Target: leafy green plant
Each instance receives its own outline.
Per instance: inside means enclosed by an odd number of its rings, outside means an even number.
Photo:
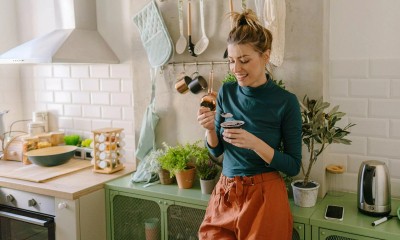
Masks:
[[[175,176],[176,172],[186,170],[189,166],[188,167],[189,162],[194,164],[193,152],[192,148],[197,144],[179,144],[175,146],[169,146],[164,142],[163,141],[164,150],[164,154],[163,154],[158,157],[158,160],[162,168],[169,171],[171,176],[171,177]]]
[[[209,153],[207,148],[198,146],[194,146],[193,151],[193,157],[195,158],[196,172],[200,179],[205,180],[210,180],[214,179],[217,175],[219,171],[219,166],[214,162],[213,162],[209,156]]]
[[[327,110],[331,104],[323,101],[322,96],[316,100],[314,99],[309,99],[306,94],[302,103],[300,101],[302,120],[302,138],[303,142],[307,147],[310,154],[308,167],[306,171],[302,163],[302,171],[304,175],[303,186],[307,186],[312,168],[316,162],[319,156],[330,144],[334,143],[350,145],[352,141],[345,138],[351,132],[347,131],[356,124],[349,123],[349,124],[342,128],[335,125],[341,120],[345,113],[338,111],[339,106],[334,106],[328,113]]]
[[[223,80],[221,81],[224,83],[232,82],[236,82],[237,81],[235,75],[233,73],[229,72],[225,75],[225,76]]]

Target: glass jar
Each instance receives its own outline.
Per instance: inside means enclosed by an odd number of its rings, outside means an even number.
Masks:
[[[343,196],[344,192],[343,191],[343,179],[344,167],[341,165],[335,165],[331,164],[333,165],[329,165],[326,167],[328,186],[328,194],[332,196],[338,197]]]

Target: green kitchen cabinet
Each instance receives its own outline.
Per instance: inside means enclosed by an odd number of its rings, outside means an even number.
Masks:
[[[176,184],[170,185],[162,185],[158,184],[145,188],[143,183],[130,183],[130,175],[107,183],[106,187],[107,215],[107,234],[109,240],[138,239],[146,239],[145,223],[146,219],[159,219],[159,233],[160,239],[197,239],[197,231],[203,219],[209,196],[201,194],[200,187],[197,185],[190,189],[179,189]]]
[[[396,240],[400,239],[400,222],[396,217],[391,220],[376,226],[372,226],[372,222],[381,218],[379,217],[373,217],[365,215],[359,212],[357,206],[357,195],[353,193],[344,193],[343,196],[337,197],[328,195],[320,202],[318,204],[310,219],[310,224],[312,228],[312,239],[315,240],[371,240],[375,239]],[[338,205],[344,207],[344,216],[342,221],[332,220],[326,220],[324,216],[327,205]],[[392,214],[396,214],[395,212],[400,205],[400,201],[392,198]]]
[[[176,184],[170,185],[154,185],[145,188],[143,183],[130,183],[130,176],[126,176],[121,178],[111,181],[106,184],[107,220],[107,240],[141,239],[145,239],[145,219],[155,218],[160,220],[160,224],[159,233],[162,240],[166,239],[170,240],[179,239],[197,239],[197,231],[203,219],[210,195],[202,194],[197,181],[192,189],[179,189]],[[315,208],[302,208],[295,206],[291,199],[290,203],[294,219],[293,240],[298,240],[311,239],[311,228],[309,224],[309,220]]]

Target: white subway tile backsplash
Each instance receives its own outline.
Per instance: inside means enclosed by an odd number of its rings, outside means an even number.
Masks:
[[[56,77],[66,78],[70,77],[70,66],[68,65],[53,65],[53,76]]]
[[[135,133],[134,132],[134,128],[133,123],[132,121],[120,121],[114,120],[116,121],[112,121],[112,127],[117,128],[124,128],[124,132],[126,135]]]
[[[50,115],[49,120],[52,117],[54,117],[63,116],[64,112],[63,108],[64,110],[63,104],[49,103],[48,105],[47,103],[45,107],[40,107],[40,105],[37,105],[37,108],[34,110],[46,110],[50,112]],[[52,114],[56,116],[50,116],[52,115]]]
[[[122,92],[133,93],[133,83],[132,79],[122,79]]]
[[[389,121],[386,119],[363,118],[349,118],[350,122],[355,124],[357,124],[350,129],[352,137],[353,136],[378,137],[389,137]]]
[[[71,103],[71,93],[69,92],[54,92],[54,102],[57,103]]]
[[[399,78],[400,76],[400,59],[371,59],[370,62],[370,73],[371,77],[390,78]]]
[[[90,104],[90,93],[88,92],[72,92],[72,103],[81,104]]]
[[[94,78],[90,79],[91,78],[87,78],[85,79],[81,79],[81,90],[84,91],[98,91],[100,90],[99,83],[99,79]]]
[[[334,78],[364,78],[368,77],[368,60],[361,59],[357,60],[358,59],[351,60],[346,59],[342,60],[331,60],[330,65],[330,76]]]
[[[91,120],[87,119],[84,119],[76,118],[72,121],[74,121],[74,129],[84,131],[91,131],[92,129],[91,124]]]
[[[110,77],[109,70],[109,65],[105,64],[96,64],[94,65],[90,65],[90,77],[93,78],[108,78]]]
[[[400,80],[398,79],[394,80],[392,80],[391,83],[391,95],[389,95],[393,98],[400,98]]]
[[[113,78],[131,78],[132,76],[132,68],[130,64],[112,64],[111,66],[110,64],[110,69],[112,79]]]
[[[367,117],[368,113],[368,100],[366,99],[345,98],[338,98],[340,97],[336,98],[332,98],[330,99],[332,107],[338,105],[339,105],[339,111],[344,112],[348,115],[345,116],[352,117]]]
[[[54,102],[53,93],[54,92],[47,92],[40,91],[36,92],[36,101],[39,102],[47,102],[49,103]]]
[[[400,138],[400,120],[390,120],[389,136],[392,138]]]
[[[59,117],[58,120],[58,125],[60,129],[73,129],[73,118],[63,117]]]
[[[396,140],[384,138],[369,138],[368,141],[368,155],[382,156],[387,157],[395,158],[400,156],[400,140]]]
[[[45,89],[48,90],[61,90],[62,88],[61,79],[59,78],[46,78],[45,81]]]
[[[101,117],[104,119],[122,119],[121,116],[121,107],[110,107],[106,106],[101,108]]]
[[[352,140],[351,145],[339,144],[332,144],[330,147],[332,152],[335,153],[358,154],[356,155],[366,155],[367,153],[367,139],[366,137],[352,136],[348,135],[350,136],[345,138]]]
[[[127,93],[111,93],[111,104],[113,105],[128,106],[132,106],[133,102],[133,100],[131,94]]]
[[[66,91],[80,91],[80,80],[77,78],[65,78],[63,79],[62,80],[62,89]]]
[[[110,94],[108,93],[92,93],[91,96],[91,102],[92,104],[109,105],[110,103]]]
[[[108,128],[112,127],[112,122],[111,120],[97,119],[93,119],[92,122],[92,130],[94,130],[104,128]]]
[[[65,116],[74,117],[81,117],[82,115],[82,107],[79,105],[64,105],[64,114]]]
[[[386,79],[352,79],[348,82],[350,82],[350,96],[355,97],[377,98],[388,98],[390,95],[390,81]]]
[[[71,65],[71,77],[76,78],[89,78],[89,65]]]
[[[53,76],[52,65],[35,65],[33,70],[35,78],[36,77],[40,77],[38,78],[45,77],[51,77]]]
[[[134,119],[134,108],[132,107],[123,107],[122,110],[122,120],[129,121],[133,121]]]
[[[101,108],[98,106],[87,105],[83,105],[82,107],[83,117],[88,118],[100,118],[101,116]]]
[[[120,92],[121,90],[121,86],[120,82],[122,82],[118,79],[101,79],[100,82],[100,90],[104,92]]]
[[[400,118],[400,99],[393,99],[395,100],[389,99],[371,99],[369,102],[369,112],[371,117],[390,118]]]
[[[389,172],[390,172],[392,177],[397,178],[399,178],[400,180],[400,171],[396,171],[394,170],[400,169],[400,155],[399,158],[395,159],[389,159],[389,165],[388,163]]]
[[[329,88],[330,96],[335,97],[347,97],[348,95],[348,80],[346,79],[332,79],[329,83]]]

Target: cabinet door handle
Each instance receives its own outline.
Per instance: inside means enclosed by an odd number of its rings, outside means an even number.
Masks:
[[[298,226],[298,229],[301,230],[302,228],[302,226]]]
[[[325,232],[323,231],[322,230],[321,235],[325,235]]]

